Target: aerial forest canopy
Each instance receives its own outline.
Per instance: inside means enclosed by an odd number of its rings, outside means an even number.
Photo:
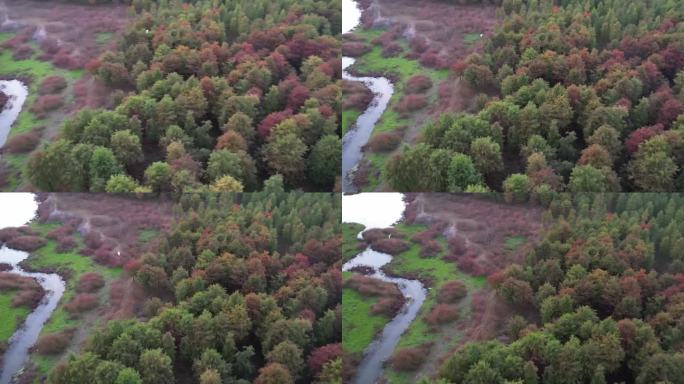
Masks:
[[[133,0],[130,7],[137,14],[123,35],[115,52],[107,52],[87,65],[87,69],[100,81],[118,91],[117,106],[112,110],[81,110],[65,123],[58,138],[32,155],[28,167],[30,178],[34,186],[43,191],[83,191],[106,192],[211,190],[218,191],[252,191],[261,189],[263,181],[274,175],[282,175],[286,188],[331,191],[339,181],[341,154],[339,116],[340,43],[336,37],[341,29],[341,7],[337,0],[239,0],[165,1]]]
[[[679,383],[684,382],[684,364],[682,323],[684,294],[684,196],[676,194],[578,194],[560,196],[552,203],[546,215],[547,227],[538,243],[529,252],[523,265],[513,265],[488,277],[488,282],[497,288],[497,293],[515,308],[518,314],[508,320],[506,345],[499,341],[470,342],[446,360],[439,371],[439,377],[449,383]]]
[[[124,267],[152,297],[145,306],[142,320],[134,319],[110,321],[95,333],[82,352],[53,369],[47,382],[52,384],[101,383],[113,384],[192,383],[210,384],[243,383],[336,383],[341,375],[341,270],[340,237],[341,204],[339,196],[329,194],[284,192],[282,182],[277,179],[266,182],[263,192],[248,194],[184,194],[176,207],[178,218],[176,224],[164,235],[157,252],[144,254]]]
[[[445,114],[426,123],[420,144],[406,147],[387,163],[386,176],[393,189],[401,191],[464,191],[503,190],[509,192],[544,195],[552,191],[665,191],[684,190],[684,145],[684,1],[504,0],[499,9],[500,25],[486,41],[483,53],[475,53],[452,65],[452,71],[482,95],[475,114]]]

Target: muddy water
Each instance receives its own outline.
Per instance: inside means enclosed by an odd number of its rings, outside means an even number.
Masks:
[[[392,83],[385,77],[357,77],[350,74],[347,70],[354,63],[355,59],[348,57],[342,57],[343,79],[353,81],[363,82],[373,93],[374,97],[368,107],[359,117],[355,124],[351,127],[343,138],[343,159],[342,164],[343,192],[356,192],[356,188],[352,182],[352,174],[362,157],[362,148],[368,141],[376,124],[386,109],[394,90]],[[355,0],[343,0],[343,33],[347,33],[354,29],[360,22],[361,13]]]
[[[0,80],[0,90],[8,96],[10,97],[4,109],[0,111],[0,148],[4,145],[9,135],[10,129],[12,125],[16,120],[28,95],[28,88],[20,80]]]
[[[0,263],[10,264],[13,268],[8,272],[35,279],[42,286],[46,293],[36,309],[27,317],[23,326],[14,333],[9,341],[9,347],[5,353],[0,370],[0,384],[10,384],[22,370],[28,359],[30,348],[35,344],[46,321],[50,318],[65,290],[65,283],[58,274],[33,273],[24,271],[18,264],[30,255],[26,252],[14,250],[3,246],[0,250]],[[32,220],[35,216],[37,206],[33,194],[3,193],[0,197],[0,228],[21,226]]]
[[[343,272],[358,266],[372,267],[374,272],[371,277],[396,284],[406,299],[406,303],[402,309],[384,328],[382,332],[369,346],[365,351],[352,383],[359,384],[373,384],[382,376],[383,365],[393,353],[400,338],[415,318],[425,299],[427,291],[419,281],[387,276],[380,268],[392,261],[392,256],[373,250],[369,247],[354,258],[343,265]],[[401,219],[405,207],[402,194],[394,193],[367,193],[348,196],[343,196],[343,222],[351,222],[363,224],[365,229],[376,228],[385,228],[391,226]]]

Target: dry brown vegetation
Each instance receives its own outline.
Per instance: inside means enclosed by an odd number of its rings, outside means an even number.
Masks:
[[[455,262],[461,270],[472,275],[485,276],[514,262],[521,262],[526,246],[514,251],[507,250],[504,245],[506,239],[512,236],[524,236],[530,244],[537,240],[541,222],[541,208],[532,206],[518,206],[499,203],[491,197],[476,197],[467,195],[447,194],[411,195],[416,198],[407,211],[407,221],[442,226],[448,242],[448,251],[444,258]]]
[[[8,139],[8,140],[2,148],[2,152],[11,154],[24,153],[30,152],[36,148],[40,142],[44,131],[44,127],[37,127],[29,132],[17,134]]]
[[[47,334],[40,337],[34,349],[38,353],[42,355],[56,355],[62,353],[69,345],[76,330],[72,328],[57,333]]]
[[[361,111],[365,110],[373,99],[373,94],[363,83],[343,80],[343,94],[345,95],[342,106],[343,110],[356,109]]]
[[[462,299],[467,295],[467,288],[462,282],[458,281],[451,281],[444,284],[443,285],[440,290],[437,297],[437,301],[440,303],[449,303],[453,304],[456,303]]]
[[[377,279],[356,274],[345,281],[345,287],[353,289],[365,296],[369,296],[378,297],[379,299],[370,310],[372,315],[382,314],[393,318],[402,307],[405,299],[395,284],[381,281]]]
[[[70,302],[65,305],[65,309],[73,315],[77,315],[84,312],[91,310],[95,308],[99,305],[99,300],[96,295],[83,293],[75,296]]]
[[[35,308],[43,297],[45,292],[38,282],[34,279],[27,277],[20,276],[15,274],[4,272],[0,272],[0,291],[18,291],[18,293],[12,297],[12,306],[16,307],[23,306],[30,308]]]
[[[393,355],[390,362],[392,366],[392,368],[398,371],[415,371],[422,365],[428,355],[430,344],[426,344],[416,347],[409,347],[397,350]]]

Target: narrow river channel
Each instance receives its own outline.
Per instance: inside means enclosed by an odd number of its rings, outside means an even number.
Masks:
[[[392,83],[386,77],[355,77],[346,70],[355,63],[355,59],[350,57],[342,57],[343,79],[351,81],[363,82],[375,96],[367,108],[350,128],[343,138],[343,159],[342,164],[343,192],[358,192],[352,181],[352,175],[362,157],[362,148],[368,141],[376,124],[386,109],[394,90]],[[343,33],[348,33],[360,24],[361,13],[355,0],[342,0],[343,10]]]
[[[420,281],[387,276],[380,268],[392,261],[392,256],[375,251],[369,247],[343,265],[343,271],[348,271],[357,266],[365,266],[373,268],[374,272],[370,277],[396,284],[406,299],[406,303],[402,309],[384,328],[382,332],[369,346],[365,351],[352,383],[359,384],[375,384],[382,374],[384,362],[393,354],[401,336],[408,328],[420,309],[428,293]],[[405,205],[402,194],[396,193],[366,193],[360,194],[343,196],[343,222],[359,223],[365,226],[364,230],[375,228],[387,228],[397,223],[403,216]]]
[[[0,149],[4,146],[10,133],[10,129],[20,113],[28,95],[28,88],[20,80],[0,80],[0,90],[8,96],[9,100],[4,109],[0,110]]]
[[[13,268],[7,272],[35,279],[42,286],[46,293],[36,309],[27,317],[23,325],[12,336],[9,341],[9,346],[3,357],[0,369],[0,384],[8,384],[13,383],[15,378],[23,369],[28,359],[30,349],[36,342],[46,321],[50,318],[65,290],[65,283],[58,274],[32,273],[24,270],[18,265],[30,255],[26,252],[14,250],[3,246],[0,250],[0,263],[9,264]],[[34,194],[24,193],[1,193],[0,198],[0,228],[23,226],[31,221],[36,215],[37,205]]]

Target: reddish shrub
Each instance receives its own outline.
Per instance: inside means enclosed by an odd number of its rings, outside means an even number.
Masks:
[[[34,114],[41,116],[47,113],[47,112],[55,110],[63,106],[64,102],[63,98],[58,95],[43,95],[38,98],[34,103],[30,109]]]
[[[370,51],[372,49],[369,45],[359,42],[347,42],[342,44],[342,53],[344,56],[357,57],[362,55]]]
[[[51,37],[47,37],[41,41],[40,47],[43,52],[49,55],[53,55],[59,51],[59,43],[57,39]]]
[[[73,223],[66,223],[68,224],[64,224],[57,228],[47,233],[46,237],[50,239],[57,240],[70,235],[74,232],[74,225],[71,224]]]
[[[406,85],[405,92],[410,94],[419,93],[425,92],[431,88],[433,84],[430,78],[426,76],[422,75],[414,75],[407,81]]]
[[[84,312],[91,310],[95,308],[99,305],[99,301],[96,295],[82,293],[75,296],[70,302],[65,305],[65,309],[72,314],[76,314]]]
[[[373,93],[363,83],[350,81],[342,81],[344,97],[342,103],[343,109],[357,109],[360,111],[366,109],[373,99]]]
[[[390,152],[397,148],[401,142],[402,134],[399,132],[393,131],[395,132],[385,132],[374,135],[368,142],[364,147],[364,151],[367,149],[373,152]]]
[[[26,45],[21,45],[16,47],[13,51],[13,59],[16,60],[25,60],[31,58],[33,55],[33,50],[30,46]]]
[[[26,235],[28,236],[21,236],[13,238],[7,241],[7,246],[14,249],[24,251],[31,252],[36,250],[42,247],[47,243],[45,239],[35,236]]]
[[[448,238],[448,247],[452,254],[456,255],[456,256],[464,254],[466,251],[466,238],[458,234],[456,234]]]
[[[32,151],[37,147],[41,140],[42,134],[44,127],[40,127],[33,130],[29,132],[25,133],[18,134],[12,137],[8,140],[3,148],[3,152],[12,154],[21,153],[27,153]]]
[[[82,275],[77,284],[77,292],[82,293],[94,293],[101,289],[105,284],[104,278],[100,274],[92,272],[90,272]]]
[[[391,358],[391,365],[396,370],[405,372],[417,370],[424,362],[427,356],[428,348],[420,347],[408,347],[396,351]]]
[[[426,67],[431,68],[445,68],[446,64],[438,55],[437,53],[433,52],[424,52],[419,59],[420,64]]]
[[[380,239],[372,243],[371,246],[376,251],[393,255],[395,255],[405,251],[409,249],[409,244],[401,239],[393,238],[386,238],[384,239]]]
[[[307,360],[307,364],[313,376],[317,376],[320,372],[325,364],[342,356],[343,351],[342,350],[341,344],[328,344],[318,348],[312,351]]]
[[[422,95],[414,94],[407,94],[401,99],[396,108],[399,112],[403,113],[416,111],[421,109],[427,106],[427,100],[426,96]]]
[[[67,83],[65,79],[59,76],[49,76],[44,79],[41,84],[39,90],[39,95],[55,94],[60,92],[67,87]]]
[[[55,248],[58,253],[66,253],[75,249],[77,244],[73,237],[69,236],[67,236],[59,239],[56,248]]]
[[[373,296],[381,298],[371,309],[371,313],[376,315],[381,314],[392,317],[401,309],[404,303],[404,298],[396,285],[360,275],[354,275],[345,282],[345,286],[354,290],[365,296]]]
[[[430,240],[423,243],[422,243],[420,255],[422,257],[428,257],[435,256],[442,252],[442,247],[438,242],[433,240]]]
[[[457,306],[449,304],[436,304],[433,308],[429,314],[425,318],[426,323],[433,325],[439,325],[448,323],[456,320],[459,315],[459,311]]]
[[[415,54],[421,54],[425,52],[429,47],[429,46],[428,42],[426,38],[422,36],[417,36],[412,39],[409,42],[410,47]]]
[[[390,43],[383,45],[382,54],[383,57],[393,57],[399,55],[403,50],[402,46],[399,43],[395,42],[390,42]]]
[[[42,355],[54,355],[62,353],[69,345],[72,338],[75,332],[75,329],[71,329],[56,333],[48,334],[41,336],[34,348],[36,352]]]
[[[84,241],[87,247],[94,249],[95,249],[99,248],[102,244],[103,243],[101,235],[98,233],[93,231],[89,231],[84,237]]]
[[[438,294],[437,299],[438,303],[456,303],[462,299],[467,295],[467,289],[463,283],[459,281],[451,281],[444,284],[440,290]]]

